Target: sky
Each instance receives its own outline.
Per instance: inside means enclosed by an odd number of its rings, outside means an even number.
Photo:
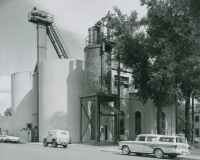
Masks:
[[[92,26],[109,12],[114,13],[113,7],[116,6],[123,12],[121,13],[130,15],[131,11],[137,11],[139,18],[140,18],[146,15],[147,11],[146,7],[140,5],[140,0],[0,0],[0,114],[4,116],[4,111],[11,106],[11,74],[24,71],[33,71],[36,63],[37,48],[36,33],[36,29],[33,23],[28,22],[28,13],[35,7],[38,9],[54,15],[54,21],[68,49],[70,54],[73,59],[84,60],[84,55],[85,39],[88,35],[88,28],[92,27]],[[48,39],[47,46],[48,59],[57,59],[58,57],[50,41]]]

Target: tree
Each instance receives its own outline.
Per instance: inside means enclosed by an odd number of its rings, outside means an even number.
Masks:
[[[115,51],[116,57],[120,57],[120,61],[123,63],[124,67],[132,70],[134,81],[131,83],[138,86],[138,90],[137,97],[145,103],[148,99],[152,100],[157,108],[157,132],[159,135],[162,131],[162,112],[163,108],[174,104],[177,96],[185,99],[186,137],[189,138],[189,127],[190,129],[189,111],[190,97],[193,90],[199,86],[200,74],[200,57],[199,53],[200,31],[198,27],[199,17],[194,13],[189,0],[184,1],[180,0],[175,1],[169,0],[141,0],[142,4],[147,6],[148,10],[147,16],[140,21],[138,21],[136,12],[132,12],[130,16],[124,15],[121,12],[117,7],[114,8],[117,16],[111,15],[110,26],[115,29],[114,36],[116,37],[115,42]],[[141,25],[145,27],[146,34],[138,30]]]
[[[7,111],[4,111],[4,116],[11,116],[12,115],[11,112],[12,114],[11,107],[10,107],[5,110]]]

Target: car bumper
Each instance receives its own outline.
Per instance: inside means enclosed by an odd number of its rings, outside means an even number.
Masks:
[[[19,142],[20,140],[8,139],[7,141],[15,142]]]
[[[68,145],[68,142],[59,142],[61,141],[57,142],[58,145]]]

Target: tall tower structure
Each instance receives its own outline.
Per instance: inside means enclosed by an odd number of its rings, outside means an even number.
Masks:
[[[29,13],[29,17],[28,18],[29,22],[35,23],[37,27],[37,60],[36,64],[35,71],[38,75],[37,86],[37,135],[39,141],[39,96],[39,63],[47,59],[47,25],[49,25],[53,23],[53,16],[44,12],[40,11],[39,11],[34,7],[33,11]]]
[[[39,97],[40,99],[39,90],[39,81],[40,77],[39,70],[39,64],[45,60],[47,60],[47,35],[49,36],[50,40],[52,43],[59,58],[64,59],[62,58],[67,59],[71,58],[71,57],[63,41],[55,24],[54,23],[54,16],[48,13],[38,10],[34,6],[34,8],[28,15],[28,21],[33,23],[36,24],[37,28],[37,61],[35,69],[35,71],[38,75],[38,79],[37,86],[38,90],[37,97],[37,131],[38,141],[39,139]]]
[[[111,82],[110,71],[110,67],[106,61],[109,58],[112,47],[112,40],[111,31],[112,31],[109,27],[105,27],[104,25],[104,21],[102,20],[97,22],[94,26],[88,29],[88,36],[86,39],[86,47],[84,48],[85,58],[85,68],[86,72],[85,83],[85,93],[98,92],[112,93],[111,92]]]

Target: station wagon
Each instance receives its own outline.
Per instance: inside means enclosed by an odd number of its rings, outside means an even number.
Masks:
[[[140,156],[145,153],[146,154],[156,154],[154,155],[158,158],[162,158],[164,155],[168,155],[169,158],[172,159],[176,158],[177,156],[182,154],[185,155],[188,153],[188,148],[189,146],[185,137],[175,136],[162,135],[152,134],[141,134],[139,135],[138,135],[135,141],[123,141],[119,142],[119,146],[122,151],[123,154],[128,155],[132,152],[133,153],[134,153],[138,156]]]

